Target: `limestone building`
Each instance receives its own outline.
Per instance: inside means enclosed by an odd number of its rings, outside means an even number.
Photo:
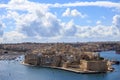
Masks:
[[[64,44],[62,48],[62,45],[59,45],[60,48],[57,47],[59,46],[55,46],[49,47],[48,48],[41,51],[39,51],[35,50],[33,53],[27,54],[25,56],[25,60],[24,62],[29,64],[41,66],[62,68],[62,67],[67,68],[73,70],[73,69],[75,70],[86,71],[90,72],[88,71],[92,72],[90,71],[97,72],[104,72],[108,71],[108,69],[111,65],[111,63],[108,67],[108,61],[106,60],[103,59],[105,58],[101,58],[99,53],[91,52],[82,52],[77,49],[70,46],[65,46]]]
[[[91,71],[104,72],[108,71],[108,68],[107,61],[104,60],[92,61],[81,60],[80,63],[80,69],[84,71]]]

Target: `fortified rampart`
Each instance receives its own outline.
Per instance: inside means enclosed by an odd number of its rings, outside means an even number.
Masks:
[[[24,62],[28,64],[40,66],[52,67],[61,68],[65,68],[74,70],[83,71],[91,71],[100,72],[104,72],[108,71],[108,70],[110,66],[110,63],[108,67],[108,61],[103,58],[100,57],[99,53],[91,52],[82,52],[75,48],[69,45],[66,46],[64,45],[60,46],[52,46],[48,48],[41,51],[40,50],[36,51],[38,50],[34,50],[32,53],[28,54],[25,55],[25,60]]]

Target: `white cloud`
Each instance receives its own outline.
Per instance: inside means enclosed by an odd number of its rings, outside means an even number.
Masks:
[[[3,31],[0,27],[0,38],[3,34]]]
[[[50,4],[44,4],[40,3],[39,5],[39,3],[31,2],[28,0],[11,0],[7,3],[9,4],[0,4],[0,8],[6,8],[8,10],[17,10],[26,11],[26,10],[30,12],[36,10],[36,9],[41,10],[42,13],[42,9],[44,11],[48,9],[48,5]]]
[[[70,16],[71,14],[70,8],[65,9],[67,10],[61,15],[64,16]]]
[[[82,18],[82,15],[78,10],[74,9],[75,10],[71,10],[71,15],[74,16],[81,16]]]
[[[4,33],[3,29],[5,28],[5,24],[0,21],[0,37],[4,36],[3,35],[3,31]]]
[[[12,32],[8,32],[4,33],[3,37],[2,41],[3,39],[3,42],[6,42],[4,43],[9,42],[21,42],[27,37],[25,35],[16,31],[10,31]]]
[[[17,11],[7,10],[6,14],[2,15],[1,18],[2,19],[15,19],[15,20],[19,18],[20,17],[19,13],[15,12]]]
[[[19,22],[21,23],[18,22],[20,27],[19,28],[20,32],[21,32],[30,37],[40,36],[41,37],[53,37],[59,35],[60,35],[61,31],[61,26],[60,22],[56,17],[56,16],[48,12],[47,12],[43,14],[41,12],[37,11],[36,12],[35,14],[29,14],[25,15],[23,19],[20,20],[24,22]],[[32,19],[33,16],[34,16],[36,17]],[[31,19],[28,19],[29,18]]]
[[[83,14],[77,10],[76,9],[70,10],[70,8],[65,9],[67,10],[61,15],[64,16],[68,16],[66,17],[70,16],[75,17],[80,16],[82,18],[86,17],[88,15]]]
[[[120,15],[116,15],[114,16],[113,17],[113,24],[120,29]]]
[[[106,19],[106,17],[105,16],[101,16],[102,19]]]
[[[8,9],[7,15],[4,15],[3,18],[9,18],[15,21],[16,28],[18,32],[22,33],[29,37],[34,37],[38,38],[45,37],[54,37],[58,35],[60,35],[61,31],[60,26],[61,28],[61,25],[59,19],[57,19],[57,17],[48,11],[47,5],[46,7],[44,4],[40,4],[32,2],[30,2],[26,0],[19,0],[21,1],[16,0],[12,0],[7,4],[9,5],[6,5]],[[26,13],[24,13],[20,11],[26,11]],[[20,12],[22,13],[21,15]]]
[[[14,21],[14,23],[13,23],[16,27],[13,31],[5,32],[3,36],[0,40],[8,42],[16,41],[16,42],[24,40],[33,39],[40,40],[42,38],[46,37],[46,38],[48,37],[52,39],[57,39],[61,32],[61,23],[57,17],[48,11],[48,9],[44,4],[40,4],[32,2],[30,2],[26,0],[20,0],[22,1],[15,0],[11,0],[8,4],[7,6],[6,4],[7,12],[5,15],[2,16],[3,21],[5,19],[9,19]],[[1,34],[0,32],[1,35],[2,32],[0,27],[0,29]]]
[[[1,36],[0,38],[0,43],[2,43],[3,42],[3,38]]]
[[[69,20],[69,22],[64,24],[63,27],[63,36],[68,36],[66,37],[75,36],[75,34],[77,30],[76,26],[73,21],[72,19],[70,22]]]
[[[89,2],[85,1],[87,2],[75,2],[71,3],[59,4],[60,3],[53,4],[49,4],[49,6],[54,7],[72,7],[85,6],[96,6],[101,7],[114,8],[120,8],[120,4],[119,6],[120,3],[118,3],[107,1],[101,1]]]
[[[120,5],[117,4],[119,3],[115,3],[107,1],[86,2],[80,2],[64,4],[43,4],[39,3],[31,2],[27,0],[11,0],[8,4],[4,4],[0,5],[0,7],[5,7],[7,11],[7,14],[3,16],[3,19],[8,18],[9,20],[9,18],[15,21],[16,22],[12,24],[15,24],[16,29],[12,31],[6,32],[3,35],[3,24],[1,21],[0,26],[0,36],[2,36],[2,38],[0,38],[0,41],[9,42],[15,42],[13,41],[19,42],[24,40],[35,39],[32,41],[37,40],[42,40],[46,39],[46,41],[49,40],[59,40],[63,38],[72,38],[76,39],[85,38],[101,38],[112,37],[110,38],[119,37],[120,35],[120,31],[117,29],[120,28],[120,17],[119,15],[115,15],[113,18],[113,25],[107,26],[103,25],[99,25],[101,24],[101,21],[96,21],[97,25],[95,26],[84,26],[76,25],[73,20],[70,21],[65,23],[58,19],[57,16],[56,16],[50,12],[48,7],[50,6],[53,7],[64,7],[83,6],[96,6],[114,8],[112,7],[116,8],[120,7]],[[76,17],[80,16],[82,18],[86,17],[86,15],[81,13],[77,10],[76,9],[70,10],[70,8],[67,8],[65,12],[64,11],[63,16],[71,16]],[[90,22],[92,21],[87,21]]]
[[[115,38],[113,37],[119,37],[120,35],[120,33],[117,28],[111,26],[109,27],[110,26],[99,25],[98,26],[94,26],[92,27],[88,26],[80,27],[78,25],[78,31],[76,35],[76,36],[84,38],[100,38],[111,37]]]
[[[103,23],[99,20],[95,23],[98,25],[102,24]]]
[[[78,2],[66,3],[62,4],[58,3],[52,4],[41,4],[33,2],[31,2],[27,0],[12,0],[8,3],[10,4],[5,5],[7,4],[0,4],[1,9],[2,8],[5,7],[11,9],[19,9],[23,10],[28,9],[32,9],[36,7],[37,5],[38,7],[37,8],[41,7],[39,6],[44,6],[44,8],[53,7],[71,7],[86,6],[95,6],[102,7],[113,8],[120,9],[120,4],[119,6],[120,3],[119,2],[115,3],[117,2],[106,1],[102,1],[88,2],[87,1],[83,2]]]
[[[28,0],[12,0],[8,3],[13,4],[23,4]]]
[[[86,17],[87,15],[81,13],[75,9],[71,11],[71,15],[74,16],[80,16],[82,18]]]
[[[98,20],[96,23],[98,25],[94,26],[77,26],[77,31],[76,36],[82,38],[99,38],[99,39],[103,38],[103,39],[112,37],[112,41],[113,40],[117,38],[119,40],[120,40],[119,35],[120,37],[120,30],[119,32],[120,26],[120,15],[116,15],[114,16],[113,17],[113,25],[109,26],[102,25],[101,23],[102,22]]]

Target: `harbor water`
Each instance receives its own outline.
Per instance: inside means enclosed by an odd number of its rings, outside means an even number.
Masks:
[[[62,70],[48,68],[44,68],[32,66],[26,66],[20,63],[23,59],[23,56],[20,57],[15,60],[8,61],[6,60],[3,61],[2,59],[0,62],[0,80],[119,80],[120,78],[120,65],[114,65],[112,66],[116,69],[112,72],[103,73],[97,74],[79,74],[72,72],[70,72]],[[104,52],[101,52],[100,55],[105,58],[112,60],[115,60],[120,61],[120,54],[116,54],[115,51],[108,51]]]

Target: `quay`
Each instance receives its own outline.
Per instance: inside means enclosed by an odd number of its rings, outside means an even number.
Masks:
[[[106,71],[101,72],[97,71],[93,71],[87,70],[84,71],[80,69],[70,68],[59,67],[47,66],[40,66],[38,67],[48,68],[57,69],[66,71],[73,72],[79,74],[93,74],[106,73]],[[32,65],[22,62],[23,65],[30,66],[34,66],[36,65]],[[107,71],[107,72],[111,72],[115,69],[113,68],[112,68]]]

